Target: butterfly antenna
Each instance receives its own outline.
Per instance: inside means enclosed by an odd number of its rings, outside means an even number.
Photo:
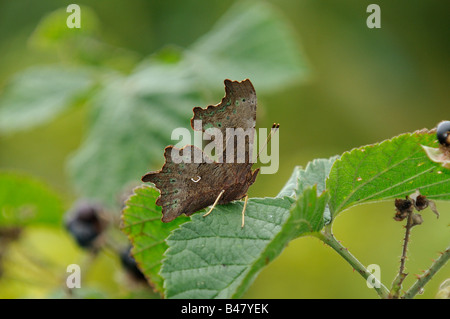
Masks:
[[[214,208],[217,204],[219,200],[225,191],[226,190],[222,190],[216,199],[214,203],[210,209],[207,213],[202,216],[205,217],[211,213]]]
[[[269,134],[263,147],[260,149],[256,159],[258,160],[262,152],[267,146],[272,137],[278,130],[280,126],[280,124],[278,123],[273,123],[271,130]]]

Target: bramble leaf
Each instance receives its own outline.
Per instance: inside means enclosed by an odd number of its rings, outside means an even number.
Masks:
[[[443,200],[450,200],[450,170],[430,160],[421,145],[438,147],[435,134],[427,131],[418,131],[413,133],[403,134],[380,143],[361,147],[345,153],[334,163],[327,181],[327,188],[330,192],[330,206],[333,218],[345,209],[358,204],[404,197],[413,193],[417,189],[430,199]]]
[[[323,192],[326,187],[325,183],[332,166],[334,162],[339,156],[335,156],[328,159],[316,159],[308,163],[306,169],[302,169],[298,166],[294,168],[294,171],[288,181],[276,197],[281,197],[285,196],[294,197],[308,187],[315,185],[317,185],[317,189],[319,194]]]
[[[31,177],[14,173],[4,172],[0,172],[0,227],[21,226],[33,223],[33,224],[60,225],[64,211],[64,205],[60,196],[41,182]]]
[[[305,190],[294,204],[292,199],[288,197],[280,198],[257,198],[249,200],[245,215],[245,228],[240,227],[242,203],[238,202],[216,207],[211,215],[205,218],[198,214],[194,215],[191,222],[186,223],[172,233],[167,240],[169,247],[165,255],[161,274],[165,280],[165,290],[167,298],[239,298],[245,292],[261,270],[266,265],[280,254],[289,241],[300,236],[319,231],[324,225],[323,214],[327,199],[327,193],[317,198],[317,189],[313,187]]]

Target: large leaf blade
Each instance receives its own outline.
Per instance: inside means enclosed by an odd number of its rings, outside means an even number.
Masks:
[[[250,265],[257,260],[269,242],[281,229],[281,225],[286,221],[291,203],[288,199],[250,199],[246,211],[246,226],[241,230],[240,223],[242,202],[236,202],[216,207],[211,215],[204,219],[200,214],[193,215],[192,222],[184,224],[167,239],[169,246],[161,273],[165,280],[165,290],[167,298],[229,298],[234,294],[246,277]]]
[[[345,153],[335,163],[331,170],[327,183],[331,195],[330,206],[333,217],[348,208],[354,205],[376,201],[399,198],[412,194],[417,188],[424,195],[431,199],[450,200],[450,170],[444,168],[438,164],[431,161],[427,156],[421,145],[438,147],[435,134],[427,131],[419,131],[409,134],[403,134],[377,144],[365,146]]]
[[[288,197],[278,198],[250,199],[247,206],[245,227],[241,230],[240,225],[242,202],[236,202],[215,208],[211,216],[204,218],[199,215],[193,216],[192,221],[184,224],[173,232],[167,241],[169,245],[161,271],[161,275],[165,278],[165,290],[168,298],[238,298],[246,291],[257,275],[266,265],[280,254],[289,241],[297,237],[319,231],[324,225],[323,214],[328,197],[325,192],[318,198],[316,187],[305,189],[293,206],[293,199]]]

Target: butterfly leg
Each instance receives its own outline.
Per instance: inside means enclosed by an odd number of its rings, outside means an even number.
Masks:
[[[202,216],[205,217],[210,214],[218,202],[221,197],[225,191],[226,190],[222,190],[216,199],[214,203],[210,209],[207,213]]]
[[[246,195],[244,201],[244,206],[242,212],[242,219],[241,228],[243,228],[244,227],[245,213],[246,208],[248,200],[248,195]]]

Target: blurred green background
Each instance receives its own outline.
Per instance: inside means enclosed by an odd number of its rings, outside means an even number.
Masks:
[[[126,108],[121,98],[91,99],[101,83],[111,84],[108,92],[139,90],[113,82],[142,70],[143,78],[155,59],[166,63],[174,79],[161,79],[162,87],[175,91],[179,74],[185,71],[178,62],[190,54],[195,67],[203,62],[202,52],[233,62],[237,55],[237,67],[247,61],[249,65],[233,80],[251,79],[258,95],[257,127],[270,127],[273,122],[280,122],[280,167],[277,174],[260,176],[249,192],[250,197],[276,196],[296,165],[304,165],[316,158],[327,158],[359,146],[378,142],[404,132],[433,127],[442,120],[449,120],[449,2],[442,1],[377,1],[381,8],[381,29],[368,29],[366,23],[368,1],[343,1],[289,0],[267,1],[289,34],[286,47],[279,47],[264,30],[257,34],[241,32],[255,15],[251,12],[233,21],[237,11],[221,20],[223,33],[217,32],[216,22],[233,6],[232,2],[212,0],[180,1],[108,0],[80,1],[82,26],[80,30],[70,30],[65,26],[66,8],[71,0],[12,1],[0,0],[0,88],[5,95],[13,78],[32,67],[46,65],[94,72],[95,84],[83,95],[74,94],[69,106],[40,124],[28,127],[26,115],[22,129],[0,131],[0,170],[20,172],[37,178],[63,197],[66,210],[81,196],[90,196],[91,189],[84,184],[102,165],[85,166],[97,151],[89,138],[98,128],[94,123],[114,120],[115,102]],[[128,297],[153,295],[126,282],[117,256],[110,252],[103,253],[93,261],[89,261],[89,254],[79,248],[63,228],[31,224],[3,256],[4,264],[0,285],[0,298],[43,297],[60,297],[67,264],[88,262],[90,266],[83,280],[87,297]],[[249,298],[377,298],[376,294],[336,253],[312,237],[294,240],[275,261],[263,270],[245,296]],[[389,286],[398,269],[403,233],[402,223],[393,221],[394,208],[391,202],[354,207],[337,218],[333,230],[336,236],[364,264],[380,264],[382,282]],[[427,268],[449,242],[450,204],[438,202],[441,219],[436,220],[432,213],[424,213],[425,223],[413,231],[407,266],[406,288],[414,282],[413,274]],[[223,95],[223,67],[211,63],[199,80],[188,78],[181,86],[187,92],[179,106],[189,117],[192,107],[218,103]],[[139,140],[128,135],[124,143],[152,149],[142,157],[144,168],[155,169],[161,165],[164,136],[159,143],[146,144],[146,135]],[[440,283],[450,276],[448,264],[427,286],[420,298],[434,298]],[[240,50],[241,43],[264,43],[265,52]],[[107,161],[122,149],[112,149],[97,159]],[[122,174],[126,167],[110,165],[109,174]],[[292,62],[294,66],[290,75],[276,65],[288,65]],[[111,119],[104,117],[103,102],[112,110]],[[86,84],[81,73],[79,82],[73,77],[75,85],[82,87]],[[91,182],[94,192],[105,185]],[[84,145],[88,145],[82,155],[74,155]],[[153,95],[147,102],[157,105]],[[106,198],[110,193],[91,195]],[[228,31],[239,41],[226,37]],[[144,89],[153,86],[142,81]],[[151,130],[148,136],[159,135]],[[16,117],[22,116],[18,108]]]

